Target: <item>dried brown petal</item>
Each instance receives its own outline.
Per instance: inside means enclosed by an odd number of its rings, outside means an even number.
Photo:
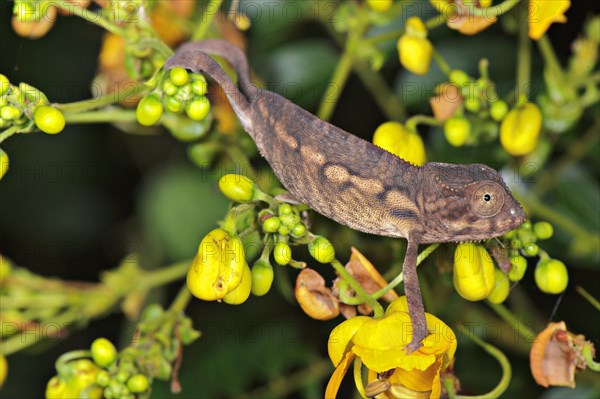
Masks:
[[[530,351],[530,367],[534,378],[538,384],[545,387],[552,386],[565,386],[575,388],[574,374],[577,367],[581,367],[581,359],[579,355],[581,345],[585,339],[582,335],[576,336],[568,332],[565,323],[561,321],[556,323],[551,323],[539,334]]]
[[[438,86],[436,90],[437,95],[429,100],[432,111],[435,118],[440,121],[444,121],[452,117],[464,101],[457,86],[453,84],[446,83]]]
[[[368,259],[361,254],[356,248],[352,247],[352,254],[349,261],[346,266],[346,270],[357,280],[367,293],[371,294],[385,287],[388,283],[381,275]],[[393,290],[389,290],[382,298],[387,301],[391,302],[399,297]]]
[[[296,281],[295,294],[297,300],[304,312],[311,317],[318,320],[328,320],[338,316],[340,312],[338,299],[332,293],[330,289],[325,286],[325,281],[321,275],[312,269],[306,268],[299,273]]]

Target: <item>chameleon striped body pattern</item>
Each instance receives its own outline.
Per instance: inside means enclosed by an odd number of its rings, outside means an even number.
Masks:
[[[223,40],[206,40],[183,44],[165,65],[166,70],[176,66],[207,74],[222,87],[243,127],[253,138],[262,156],[266,159],[281,182],[294,197],[308,205],[317,212],[339,223],[362,232],[383,236],[407,238],[408,242],[403,267],[404,284],[410,315],[413,335],[407,351],[417,350],[428,333],[416,269],[418,245],[425,243],[481,240],[499,236],[517,227],[527,219],[522,208],[513,197],[497,171],[482,164],[461,165],[430,162],[420,168],[366,141],[322,120],[277,94],[256,88],[250,83],[248,63],[242,50]],[[209,54],[223,57],[235,68],[239,82],[235,85],[218,64]]]

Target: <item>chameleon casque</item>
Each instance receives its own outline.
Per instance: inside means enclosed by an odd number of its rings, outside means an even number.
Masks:
[[[427,243],[483,240],[501,235],[517,227],[527,219],[521,206],[513,197],[497,171],[485,165],[479,164],[462,165],[430,162],[420,167],[411,164],[391,153],[322,120],[277,94],[257,88],[250,83],[248,61],[239,48],[223,40],[206,40],[184,44],[165,64],[166,70],[178,66],[197,72],[206,73],[222,87],[243,127],[253,138],[261,154],[268,162],[284,186],[300,201],[307,204],[318,213],[361,232],[384,236],[406,238],[408,242],[403,267],[403,276],[413,335],[407,350],[412,352],[421,346],[421,342],[428,334],[416,267],[419,244]],[[239,84],[234,84],[216,61],[207,54],[222,56],[236,69]]]

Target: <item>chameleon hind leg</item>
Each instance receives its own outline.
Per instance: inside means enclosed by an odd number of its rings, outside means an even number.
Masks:
[[[421,342],[428,334],[424,307],[423,303],[418,279],[417,270],[418,242],[409,238],[405,258],[403,264],[403,274],[404,286],[412,328],[412,337],[411,341],[406,347],[409,354],[422,346]]]

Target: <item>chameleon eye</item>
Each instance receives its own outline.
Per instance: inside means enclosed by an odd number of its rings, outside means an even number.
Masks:
[[[501,209],[504,202],[503,188],[497,182],[484,182],[475,188],[471,198],[471,206],[475,214],[481,217],[491,217],[497,214]]]

